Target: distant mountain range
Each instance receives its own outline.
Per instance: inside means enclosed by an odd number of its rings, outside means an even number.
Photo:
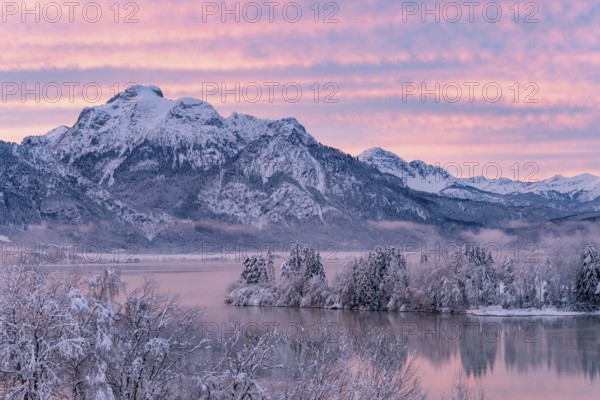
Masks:
[[[320,143],[294,118],[271,121],[235,113],[227,118],[221,117],[210,104],[196,99],[166,100],[159,88],[152,86],[135,86],[116,96],[104,105],[84,109],[73,127],[58,127],[45,135],[28,137],[20,144],[0,143],[0,234],[11,237],[23,235],[35,229],[76,240],[108,237],[118,243],[141,243],[148,246],[190,244],[215,237],[266,236],[269,231],[276,237],[282,232],[306,232],[307,238],[314,238],[317,230],[325,237],[374,238],[379,223],[407,222],[446,230],[504,226],[513,222],[528,223],[588,218],[600,209],[600,183],[597,177],[585,175],[574,178],[557,177],[533,184],[507,180],[459,179],[442,170],[419,161],[408,163],[394,154],[378,148],[368,150],[356,158]]]
[[[401,178],[408,187],[421,191],[438,194],[443,196],[499,203],[509,205],[542,205],[563,210],[574,211],[600,211],[600,178],[590,174],[583,174],[575,177],[569,178],[558,175],[546,180],[531,182],[516,181],[502,177],[495,179],[489,179],[483,176],[463,177],[457,178],[444,169],[436,166],[428,165],[421,161],[407,162],[395,154],[380,148],[372,148],[360,154],[358,159],[384,172]],[[499,172],[492,168],[493,173]]]

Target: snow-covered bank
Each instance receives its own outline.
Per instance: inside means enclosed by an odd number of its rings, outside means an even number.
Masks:
[[[559,310],[555,308],[549,308],[537,309],[533,308],[525,309],[505,309],[500,306],[491,306],[487,307],[481,308],[466,311],[466,314],[478,316],[491,316],[514,317],[548,316],[587,316],[591,315],[600,316],[600,311],[590,312],[580,312]]]

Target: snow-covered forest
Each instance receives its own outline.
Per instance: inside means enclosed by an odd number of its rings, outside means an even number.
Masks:
[[[358,332],[339,332],[334,341],[318,332],[310,332],[290,338],[276,332],[259,333],[234,329],[227,335],[208,338],[203,336],[200,324],[205,311],[198,307],[183,307],[177,297],[162,292],[155,281],[146,278],[140,286],[129,291],[122,281],[118,270],[110,269],[91,277],[77,271],[61,272],[38,266],[4,267],[0,276],[0,393],[4,399],[36,400],[53,399],[110,399],[167,400],[175,399],[236,400],[293,400],[424,399],[419,369],[415,356],[398,335],[384,328]],[[273,260],[250,259],[243,278],[257,286],[273,279],[269,266]],[[486,395],[470,389],[464,378],[457,377],[455,387],[448,388],[451,400],[484,399]],[[307,294],[319,290],[323,277],[322,270],[302,268]],[[319,253],[307,250],[298,255],[303,262],[288,265],[290,277],[308,260],[315,266],[319,265]]]
[[[593,246],[586,247],[577,258],[558,254],[539,262],[515,261],[510,258],[496,261],[478,247],[463,248],[444,261],[433,262],[424,257],[418,265],[409,268],[405,256],[393,247],[378,248],[363,257],[353,259],[332,281],[328,282],[320,255],[316,250],[296,244],[282,265],[279,279],[275,278],[272,255],[247,257],[240,280],[230,286],[226,302],[236,305],[333,308],[366,310],[458,312],[492,306],[500,306],[506,309],[536,309],[549,308],[574,311],[591,311],[600,307],[600,252]]]

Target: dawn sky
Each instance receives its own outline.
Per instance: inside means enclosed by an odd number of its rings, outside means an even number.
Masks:
[[[191,0],[66,2],[50,2],[2,2],[0,57],[0,139],[19,142],[25,136],[44,133],[59,125],[72,125],[83,107],[102,104],[129,82],[158,85],[167,98],[194,97],[209,101],[225,117],[235,111],[273,119],[294,116],[321,142],[355,155],[370,147],[381,146],[408,160],[421,159],[429,163],[497,163],[503,166],[503,177],[515,178],[515,162],[523,180],[531,170],[524,166],[535,162],[539,169],[535,178],[590,172],[600,176],[600,97],[600,2],[590,1],[407,2],[375,0],[321,1],[200,2]]]

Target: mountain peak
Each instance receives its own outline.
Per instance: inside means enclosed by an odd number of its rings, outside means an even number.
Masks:
[[[392,159],[396,159],[403,162],[405,161],[400,157],[394,153],[384,149],[380,147],[374,147],[366,150],[357,156],[359,160],[365,160],[370,159],[374,157],[379,158],[383,157]]]
[[[145,96],[150,97],[155,97],[164,98],[163,92],[159,87],[151,85],[147,86],[141,85],[135,85],[128,88],[124,91],[116,95],[110,99],[107,103],[108,104],[118,101],[125,101],[130,100],[134,98]]]
[[[68,131],[69,127],[65,126],[66,125],[62,125],[56,128],[55,128],[43,135],[45,137],[51,141],[55,141],[59,139],[64,133]]]
[[[588,173],[584,173],[573,177],[573,179],[590,180],[595,180],[599,179],[599,177],[595,175]]]

